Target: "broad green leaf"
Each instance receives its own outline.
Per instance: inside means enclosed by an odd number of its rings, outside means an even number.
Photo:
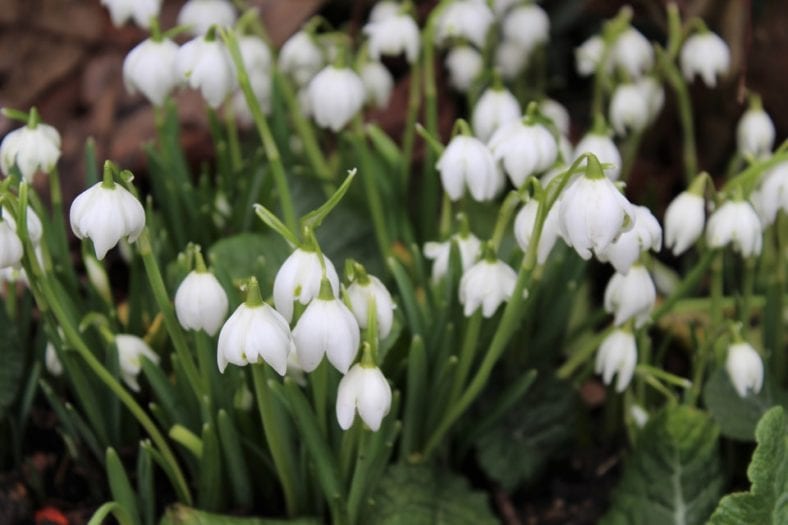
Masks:
[[[167,509],[158,525],[317,525],[321,522],[316,519],[310,518],[302,518],[290,520],[280,519],[250,518],[244,518],[215,514],[192,508],[179,504],[175,504]]]
[[[138,511],[138,505],[136,497],[119,457],[113,448],[108,448],[106,452],[106,465],[110,488],[110,491],[117,505],[127,516],[130,523],[139,524],[141,523]]]
[[[749,492],[734,493],[726,496],[721,500],[710,521],[710,525],[738,525],[742,524],[781,525],[788,523],[788,424],[786,420],[785,411],[782,407],[773,407],[763,416],[756,429],[756,439],[758,443],[747,471],[752,486]]]
[[[601,523],[605,525],[690,525],[703,523],[707,520],[720,496],[724,480],[722,474],[718,448],[719,428],[707,414],[689,406],[673,406],[665,409],[652,419],[643,430],[637,441],[638,445],[626,463],[622,477],[613,495],[612,507]]]
[[[26,350],[20,342],[15,325],[7,316],[5,308],[0,307],[0,363],[3,363],[0,367],[0,422],[4,419],[6,412],[15,399],[18,391],[22,383],[23,377]]]
[[[393,525],[475,525],[493,524],[498,522],[490,509],[485,493],[472,491],[464,478],[446,471],[434,469],[426,465],[409,465],[401,464],[390,466],[379,481],[378,488],[372,498],[369,515],[362,519],[363,523],[374,525],[380,524]]]
[[[263,291],[272,290],[273,281],[277,271],[290,252],[286,242],[273,232],[263,234],[255,233],[243,233],[222,239],[211,246],[208,251],[210,263],[215,270],[217,277],[229,291],[234,280],[245,280],[252,276],[256,276]]]

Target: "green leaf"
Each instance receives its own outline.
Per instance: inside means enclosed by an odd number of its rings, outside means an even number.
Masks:
[[[233,281],[244,280],[256,275],[262,290],[271,290],[276,273],[281,265],[290,253],[289,247],[277,234],[269,232],[265,234],[251,233],[244,233],[228,237],[220,240],[211,246],[208,251],[210,261],[215,270],[218,279],[224,284],[227,289],[231,289]]]
[[[175,504],[167,509],[159,525],[319,525],[320,521],[313,518],[302,518],[290,520],[255,518],[241,518],[210,513],[178,504]]]
[[[467,480],[455,474],[425,465],[412,465],[401,464],[389,466],[379,482],[377,490],[373,497],[369,515],[360,521],[367,524],[407,525],[480,525],[499,523],[492,513],[485,493],[473,491],[469,488]]]
[[[8,318],[5,308],[0,307],[0,362],[3,366],[0,366],[0,422],[4,419],[6,412],[15,399],[24,377],[25,347],[20,343],[17,330],[13,322]]]
[[[130,523],[141,524],[138,512],[138,506],[136,497],[119,457],[113,448],[108,448],[106,454],[106,465],[110,488],[110,491],[119,508],[126,513]]]
[[[690,525],[704,523],[708,518],[720,496],[724,480],[722,474],[718,448],[719,428],[707,414],[689,406],[673,406],[667,408],[650,420],[638,438],[638,445],[627,462],[621,479],[613,495],[612,507],[601,523],[605,525]]]
[[[734,493],[726,496],[721,500],[709,523],[713,525],[738,525],[742,524],[781,525],[788,523],[788,424],[783,407],[774,407],[767,412],[758,423],[755,434],[758,443],[747,471],[752,486],[749,492]]]

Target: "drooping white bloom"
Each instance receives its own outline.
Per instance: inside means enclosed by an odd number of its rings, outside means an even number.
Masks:
[[[152,17],[158,17],[161,6],[161,0],[101,0],[101,4],[105,6],[109,11],[113,25],[117,27],[123,26],[129,19],[133,19],[136,24],[141,27],[147,29],[149,28]]]
[[[162,106],[170,93],[180,82],[179,76],[176,72],[176,59],[179,47],[171,39],[165,39],[158,41],[147,39],[131,50],[124,60],[123,69],[123,75],[126,88],[129,93],[141,92],[154,106]]]
[[[237,85],[235,71],[230,57],[224,45],[216,40],[207,40],[202,35],[184,44],[178,51],[176,58],[176,66],[178,75],[185,80],[192,89],[199,90],[207,103],[214,109],[218,108],[232,92]]]
[[[534,48],[547,42],[549,37],[550,27],[549,17],[541,7],[535,4],[526,4],[515,7],[502,19],[502,32],[505,40],[518,43],[526,56],[530,54]]]
[[[604,306],[606,311],[614,314],[614,325],[619,326],[631,319],[635,319],[636,327],[640,327],[649,320],[651,311],[656,301],[656,289],[653,281],[645,267],[639,264],[634,264],[627,274],[615,273],[608,283],[604,297]]]
[[[369,22],[378,22],[389,17],[398,15],[403,7],[398,2],[387,0],[383,0],[374,4],[370,12],[369,17]]]
[[[622,135],[626,135],[628,131],[637,132],[644,130],[650,119],[649,106],[643,90],[636,83],[625,83],[617,85],[610,103],[609,112],[609,119],[617,134]]]
[[[373,431],[378,431],[383,418],[388,414],[391,404],[392,394],[390,385],[378,367],[366,367],[361,364],[355,364],[340,381],[337,392],[336,413],[338,423],[343,430],[347,430],[352,426],[356,411],[367,426]]]
[[[142,359],[143,357],[155,364],[158,364],[160,360],[158,355],[152,350],[144,340],[134,335],[128,334],[117,334],[115,337],[115,343],[118,353],[118,360],[121,371],[122,379],[131,390],[138,393],[140,389],[137,378],[142,368]]]
[[[471,123],[474,133],[480,140],[487,142],[492,136],[494,132],[504,125],[519,119],[522,114],[520,106],[516,98],[506,89],[488,88],[478,100],[473,110]]]
[[[529,246],[535,223],[538,209],[538,201],[532,198],[522,207],[516,216],[514,223],[514,232],[516,241],[523,252],[527,251]],[[557,201],[548,212],[544,222],[537,250],[537,261],[540,265],[544,264],[553,248],[559,236],[559,228],[558,224],[559,210],[559,205]]]
[[[231,2],[227,0],[188,0],[183,6],[178,14],[177,21],[178,25],[189,26],[191,31],[194,36],[199,36],[207,33],[211,26],[217,25],[218,26],[229,27],[233,26],[236,20],[236,12]]]
[[[369,305],[374,299],[378,335],[381,340],[386,338],[390,334],[393,321],[394,302],[389,292],[383,284],[377,277],[369,275],[366,281],[356,280],[347,288],[347,294],[351,310],[362,330],[367,328]]]
[[[619,151],[612,139],[608,135],[591,132],[588,132],[575,147],[574,152],[574,160],[586,153],[592,153],[598,158],[600,163],[610,165],[604,170],[607,177],[613,181],[617,180],[620,174],[622,159]]]
[[[32,182],[36,171],[50,172],[57,162],[61,153],[60,149],[61,143],[60,135],[54,127],[39,122],[35,127],[26,126],[19,128],[8,133],[0,144],[0,168],[5,176],[9,176],[14,165],[17,165],[25,181]]]
[[[492,0],[492,7],[495,14],[501,20],[507,12],[512,8],[516,6],[521,0]]]
[[[228,308],[228,299],[226,293],[219,282],[213,274],[207,271],[194,270],[188,274],[177,289],[175,297],[175,309],[178,320],[183,328],[189,330],[203,330],[212,336],[219,330],[226,316]]]
[[[458,91],[463,93],[468,91],[474,81],[482,71],[483,67],[483,58],[480,52],[471,46],[464,45],[453,47],[447,54],[445,60],[445,65],[448,70],[450,84]]]
[[[582,43],[575,51],[576,70],[580,76],[589,76],[594,74],[601,60],[604,53],[605,43],[601,36],[594,35]]]
[[[756,210],[763,221],[764,225],[771,225],[775,220],[778,213],[781,209],[784,213],[788,213],[788,162],[784,162],[779,164],[764,174],[760,185],[753,197],[757,197],[757,203]]]
[[[512,40],[502,40],[496,48],[494,57],[495,67],[503,79],[508,80],[513,80],[521,74],[527,65],[529,53],[520,43]]]
[[[293,329],[293,335],[296,350],[300,364],[305,372],[311,372],[316,369],[325,355],[330,363],[340,372],[346,374],[356,356],[359,348],[360,336],[359,326],[353,314],[341,300],[334,298],[324,299],[317,297],[311,301]]]
[[[394,86],[394,81],[393,77],[387,68],[379,62],[367,62],[362,68],[360,74],[365,90],[365,101],[379,108],[384,108],[388,106],[390,96]]]
[[[348,68],[340,68],[330,65],[318,73],[310,82],[308,88],[308,94],[313,117],[319,126],[338,132],[345,126],[362,107],[365,99],[365,92],[364,85],[360,77],[352,70]]]
[[[685,190],[677,196],[666,209],[664,221],[665,227],[665,246],[672,249],[673,254],[677,256],[683,253],[693,245],[702,234],[705,223],[705,202],[702,196]]]
[[[43,235],[43,226],[40,219],[34,210],[28,205],[26,212],[26,226],[28,237],[33,245],[36,246],[40,243]],[[16,221],[12,213],[6,207],[3,211],[3,219],[14,232],[17,232],[17,226]]]
[[[429,259],[433,260],[432,275],[432,280],[436,282],[440,280],[448,271],[451,249],[451,241],[457,242],[463,272],[465,272],[478,260],[481,254],[481,241],[475,236],[470,233],[466,235],[455,234],[449,241],[441,242],[427,242],[424,246],[424,255]]]
[[[701,77],[705,84],[709,87],[715,87],[717,83],[717,77],[728,73],[730,66],[730,50],[725,41],[713,32],[706,31],[693,34],[683,44],[680,55],[680,63],[682,72],[687,81],[692,82],[696,75]]]
[[[646,102],[648,118],[646,122],[652,123],[658,116],[664,104],[664,99],[665,95],[663,86],[653,76],[645,76],[636,81],[635,84],[637,86]]]
[[[641,406],[635,403],[634,402],[630,408],[630,415],[636,426],[641,429],[645,426],[649,419],[649,415],[647,411]]]
[[[375,61],[379,60],[381,56],[395,56],[404,53],[408,62],[412,64],[417,60],[420,47],[420,32],[418,26],[412,17],[404,13],[386,17],[378,21],[371,22],[364,26],[363,32],[368,38],[368,49],[370,58]]]
[[[737,144],[740,153],[745,156],[750,155],[756,157],[760,157],[771,153],[775,138],[775,127],[769,115],[761,108],[749,108],[742,116],[737,126]]]
[[[543,98],[539,103],[539,112],[553,122],[561,135],[568,136],[570,129],[570,117],[568,111],[562,104],[555,100],[550,98]]]
[[[609,261],[619,274],[627,274],[630,268],[638,259],[643,251],[652,250],[656,252],[660,252],[662,241],[662,229],[659,223],[648,208],[644,206],[634,206],[635,218],[633,228],[623,233],[604,250],[596,254],[601,262]]]
[[[745,257],[752,257],[760,254],[762,247],[762,227],[759,217],[750,203],[744,200],[731,200],[726,202],[711,214],[709,218],[706,233],[706,238],[710,248],[720,248],[728,244],[732,244],[734,250],[739,252]]]
[[[488,31],[494,21],[494,15],[486,3],[469,0],[459,0],[448,4],[438,19],[435,35],[437,44],[442,45],[452,38],[465,39],[480,49],[484,48]]]
[[[510,266],[500,260],[489,261],[485,258],[475,264],[463,273],[459,286],[459,302],[464,305],[464,316],[469,317],[480,307],[485,318],[491,317],[503,302],[508,302],[514,291],[517,279],[517,274]]]
[[[731,345],[728,349],[726,364],[726,370],[737,393],[742,398],[746,398],[750,389],[753,394],[757,394],[761,391],[763,384],[763,363],[760,356],[754,348],[749,344],[745,342],[740,342]]]
[[[254,36],[245,35],[238,38],[238,43],[242,61],[248,74],[252,74],[259,73],[269,75],[272,63],[271,51],[263,40]]]
[[[0,219],[0,269],[18,266],[23,256],[23,245],[15,230],[8,221],[10,214],[4,214]]]
[[[249,74],[249,79],[253,94],[259,105],[261,110],[265,114],[270,114],[271,110],[272,79],[270,75],[266,73],[254,72]],[[234,115],[242,126],[251,126],[254,122],[252,114],[244,93],[241,89],[237,89],[233,94],[230,101]],[[223,220],[222,212],[218,212],[215,216]]]
[[[278,271],[274,281],[273,290],[274,304],[278,312],[282,314],[289,323],[293,318],[293,304],[296,300],[303,305],[307,304],[319,294],[322,275],[322,268],[319,255],[313,251],[308,251],[298,248],[286,259]],[[322,256],[325,266],[325,273],[335,296],[339,293],[339,279],[333,264],[327,257]]]
[[[63,371],[63,366],[57,354],[55,347],[51,342],[47,342],[45,350],[45,365],[49,373],[53,376],[57,377],[62,375]]]
[[[118,184],[112,183],[111,187],[105,182],[99,182],[77,196],[70,209],[70,223],[75,236],[81,239],[90,238],[93,243],[97,259],[102,260],[110,248],[114,247],[124,236],[130,242],[134,242],[140,235],[145,225],[145,212],[140,202],[129,192]]]
[[[545,126],[541,124],[528,125],[520,121],[514,121],[499,128],[492,136],[489,142],[494,158],[499,161],[515,187],[521,187],[528,176],[543,173],[553,166],[557,158],[558,152],[558,146],[553,136]]]
[[[292,77],[299,86],[305,86],[323,67],[325,63],[321,49],[310,35],[303,31],[299,31],[287,40],[281,48],[279,56],[279,67],[286,74]]]
[[[646,72],[651,69],[654,63],[654,51],[650,43],[640,32],[631,27],[626,30],[615,40],[611,54],[611,60],[617,66],[625,70],[631,79],[636,79],[642,76]]]
[[[504,182],[503,176],[497,167],[490,149],[481,141],[473,136],[457,135],[450,142],[436,164],[444,190],[452,201],[457,201],[463,196],[467,187],[474,199],[479,202],[493,199],[503,186]]]
[[[596,356],[595,370],[597,374],[602,374],[604,383],[608,385],[612,382],[613,376],[617,374],[616,391],[620,393],[626,389],[633,377],[637,361],[637,351],[635,339],[631,332],[620,329],[614,329],[604,340],[601,344]]]

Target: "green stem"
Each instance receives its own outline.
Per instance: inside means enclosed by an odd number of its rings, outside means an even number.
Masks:
[[[572,376],[575,370],[592,356],[601,343],[615,327],[611,326],[602,332],[586,340],[583,345],[578,350],[571,354],[570,358],[557,370],[556,375],[560,379],[565,380]]]
[[[405,125],[401,142],[402,144],[402,160],[400,176],[400,190],[402,195],[406,197],[409,184],[409,180],[412,167],[412,160],[416,129],[416,123],[421,101],[421,92],[420,87],[423,65],[418,61],[411,69],[409,89],[409,95]]]
[[[475,357],[482,320],[481,309],[478,309],[471,317],[465,327],[465,332],[461,349],[457,368],[455,372],[449,398],[449,405],[452,406],[459,396],[465,384],[468,374],[470,371]]]
[[[690,271],[681,283],[675,290],[672,295],[665,300],[652,314],[652,321],[656,322],[662,317],[671,311],[675,305],[695,288],[702,277],[704,277],[708,268],[714,259],[717,252],[713,250],[708,250]],[[721,300],[717,304],[722,305]]]
[[[52,228],[54,232],[56,249],[59,253],[60,264],[58,264],[58,268],[63,268],[64,275],[68,281],[69,287],[73,290],[77,289],[77,281],[73,266],[70,262],[70,253],[67,236],[67,231],[64,219],[63,200],[58,170],[54,168],[49,174],[50,203],[52,208],[51,212],[52,216]]]
[[[437,92],[435,76],[434,50],[434,37],[436,22],[435,16],[431,16],[424,32],[423,47],[424,96],[426,129],[431,136],[439,138],[437,98]],[[434,237],[437,217],[435,209],[438,203],[438,182],[435,170],[436,160],[434,150],[426,147],[422,167],[422,182],[420,195],[421,199],[421,216],[422,234],[428,238]]]
[[[682,129],[683,146],[683,160],[686,182],[689,186],[698,172],[698,167],[695,134],[692,104],[687,85],[681,73],[665,51],[657,47],[657,57],[664,76],[673,89],[676,95],[680,121]]]
[[[225,125],[227,133],[227,139],[230,157],[232,173],[235,174],[239,172],[242,165],[243,161],[238,132],[237,124],[232,111],[232,105],[228,104],[225,109],[224,115]]]
[[[357,449],[356,461],[349,492],[347,506],[348,520],[351,525],[357,524],[358,520],[363,496],[366,492],[366,488],[368,484],[368,478],[370,460],[368,446],[370,441],[369,437],[370,431],[367,429],[362,429]]]
[[[323,359],[319,365],[309,377],[313,396],[314,409],[317,416],[318,424],[323,436],[328,436],[328,420],[327,416],[328,410],[328,372],[329,372],[327,360]]]
[[[752,310],[752,303],[755,273],[755,260],[752,256],[744,259],[744,266],[742,280],[741,299],[739,315],[739,319],[742,325],[742,336],[746,337],[749,327]]]
[[[642,131],[636,131],[638,132],[633,132],[628,135],[622,146],[622,166],[620,174],[620,180],[626,183],[634,165],[644,132]]]
[[[369,209],[372,219],[373,227],[379,250],[384,261],[390,256],[391,242],[384,212],[384,208],[379,186],[375,179],[377,171],[373,168],[369,158],[369,150],[367,146],[363,125],[360,116],[357,116],[354,122],[354,128],[352,136],[358,158],[361,164],[361,175]]]

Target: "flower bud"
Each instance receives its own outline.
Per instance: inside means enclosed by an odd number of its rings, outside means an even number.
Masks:
[[[605,43],[601,36],[594,35],[582,43],[579,47],[575,49],[575,54],[576,70],[580,76],[590,76],[594,74],[601,60],[604,53]]]
[[[378,61],[383,56],[397,56],[404,53],[407,60],[411,64],[415,63],[418,58],[420,46],[420,32],[418,26],[412,17],[406,14],[396,14],[364,25],[363,32],[368,38],[368,49],[370,58],[374,61]]]
[[[714,248],[720,248],[732,243],[734,250],[739,252],[743,257],[752,257],[760,254],[762,247],[762,227],[759,217],[749,202],[742,200],[734,200],[726,202],[711,214],[708,221],[706,236],[709,247]]]
[[[158,364],[160,360],[158,355],[140,338],[134,335],[126,334],[119,334],[115,336],[115,343],[118,353],[118,359],[121,371],[122,379],[132,391],[139,392],[140,389],[137,378],[142,368],[141,358],[144,357],[153,363]]]
[[[687,38],[682,47],[680,55],[680,63],[682,72],[687,81],[692,82],[695,76],[699,76],[708,87],[716,87],[717,77],[725,75],[729,71],[730,65],[730,51],[724,40],[717,35],[709,31],[696,33]]]
[[[508,302],[514,291],[517,279],[517,274],[510,266],[499,260],[489,261],[491,260],[483,259],[464,272],[460,281],[459,290],[459,302],[464,305],[464,316],[469,317],[481,306],[484,318],[490,318],[503,302]]]
[[[604,301],[605,310],[615,315],[614,325],[619,326],[631,319],[635,319],[635,326],[639,327],[649,320],[651,311],[656,301],[656,291],[654,283],[646,269],[640,264],[633,265],[627,274],[615,273],[609,282],[605,290]]]
[[[665,246],[672,249],[673,254],[677,256],[683,253],[694,244],[703,232],[705,221],[704,200],[702,196],[685,190],[677,196],[666,209],[664,221],[665,227]]]
[[[144,29],[148,29],[152,18],[158,16],[161,6],[161,0],[101,0],[101,4],[108,8],[114,26],[119,27],[123,26],[129,19],[133,19],[136,24]]]
[[[61,154],[60,148],[61,144],[60,136],[56,129],[41,122],[32,127],[28,125],[10,132],[5,136],[0,144],[0,168],[5,176],[9,176],[12,168],[16,164],[24,180],[31,183],[37,171],[48,173],[54,168]]]
[[[202,270],[198,268],[189,273],[179,286],[175,296],[175,308],[178,321],[185,330],[204,330],[207,334],[212,336],[219,330],[226,316],[228,308],[228,300],[227,295],[219,282],[213,274],[203,268]]]
[[[159,41],[147,39],[132,49],[126,57],[123,64],[123,75],[126,88],[129,93],[141,92],[152,104],[159,107],[163,105],[167,97],[179,82],[179,77],[176,73],[176,58],[178,54],[178,47],[172,40],[166,39]]]
[[[335,132],[339,131],[360,111],[365,99],[365,89],[361,79],[352,69],[327,66],[310,81],[308,88],[308,94],[313,118],[320,127],[329,128]]]
[[[479,2],[475,0],[459,0],[446,5],[438,20],[435,33],[436,43],[443,46],[449,39],[463,39],[468,41],[478,48],[482,50],[485,46],[488,31],[494,21],[494,15],[485,2]]]
[[[45,350],[45,365],[48,372],[53,376],[58,377],[62,375],[63,371],[63,366],[57,354],[55,347],[51,342],[47,342]]]
[[[465,45],[453,47],[447,54],[445,60],[445,65],[449,73],[449,81],[452,87],[462,93],[468,92],[474,80],[481,74],[483,67],[483,59],[481,53],[471,46]]]
[[[297,300],[304,306],[317,297],[320,290],[323,273],[321,262],[321,256],[325,266],[325,275],[331,285],[335,297],[339,292],[339,279],[334,266],[328,258],[313,251],[308,251],[298,248],[286,259],[278,271],[274,281],[273,290],[274,303],[277,311],[282,314],[289,323],[293,317],[293,302]]]
[[[769,115],[761,108],[754,107],[747,110],[742,116],[737,126],[737,143],[739,151],[742,155],[749,156],[760,157],[771,153],[775,138],[775,127]]]
[[[389,412],[391,406],[392,394],[390,385],[378,367],[366,367],[361,364],[356,364],[343,376],[338,386],[336,408],[337,421],[343,430],[347,430],[352,426],[356,411],[367,426],[373,431],[379,431],[382,420]]]
[[[488,201],[494,198],[503,186],[504,179],[496,164],[493,154],[483,142],[474,137],[462,135],[457,135],[450,142],[436,164],[444,190],[452,201],[457,201],[464,195],[466,186],[469,190],[474,200],[479,202]]]
[[[375,301],[376,322],[379,339],[383,340],[390,334],[393,322],[393,313],[395,306],[392,298],[389,292],[383,284],[376,276],[367,275],[365,281],[355,280],[347,289],[347,296],[349,300],[351,310],[361,330],[367,328],[369,306],[371,302]]]
[[[738,395],[742,398],[746,398],[750,389],[753,394],[757,394],[761,391],[763,384],[763,363],[760,356],[751,345],[745,342],[734,343],[729,347],[725,367],[732,383]]]
[[[330,363],[340,372],[345,374],[353,362],[358,352],[360,337],[359,325],[353,314],[341,300],[334,298],[323,298],[319,296],[311,301],[293,329],[293,336],[299,361],[305,372],[312,372],[317,368],[325,355]]]
[[[388,17],[397,16],[400,12],[402,8],[401,4],[399,2],[388,0],[382,0],[375,3],[372,8],[369,15],[369,22],[372,23],[381,21]]]
[[[506,89],[489,88],[479,98],[473,110],[471,122],[474,133],[483,142],[489,141],[494,132],[504,125],[520,119],[522,113],[517,99]]]
[[[547,128],[541,124],[528,125],[518,121],[513,121],[499,128],[491,137],[489,142],[494,158],[499,161],[514,186],[519,189],[524,183],[528,176],[543,173],[553,166],[557,158],[558,152],[558,147],[554,138]]]
[[[613,376],[617,374],[616,391],[620,393],[626,389],[632,379],[637,362],[637,351],[635,339],[631,332],[620,329],[614,329],[604,340],[601,344],[596,356],[595,370],[597,374],[602,374],[604,383],[608,385],[612,382]]]
[[[299,31],[286,41],[282,47],[279,56],[279,68],[286,74],[292,77],[299,86],[305,86],[323,67],[325,63],[321,49],[314,41],[310,35],[303,31]]]
[[[179,49],[176,58],[177,73],[181,78],[185,79],[191,88],[200,91],[204,99],[212,109],[216,109],[223,103],[236,87],[236,77],[234,67],[228,52],[223,44],[216,40],[208,40],[201,35],[185,44]]]
[[[457,234],[452,236],[451,240],[442,243],[436,242],[427,242],[424,246],[424,255],[429,259],[433,260],[432,275],[433,282],[437,282],[447,273],[448,269],[451,250],[451,241],[457,242],[463,272],[467,271],[479,258],[481,254],[481,241],[471,233],[463,235]]]
[[[177,18],[177,25],[190,26],[191,32],[194,36],[199,36],[207,33],[211,26],[215,25],[223,27],[230,27],[234,25],[236,20],[236,12],[231,2],[227,0],[188,0],[183,6],[180,11]]]

